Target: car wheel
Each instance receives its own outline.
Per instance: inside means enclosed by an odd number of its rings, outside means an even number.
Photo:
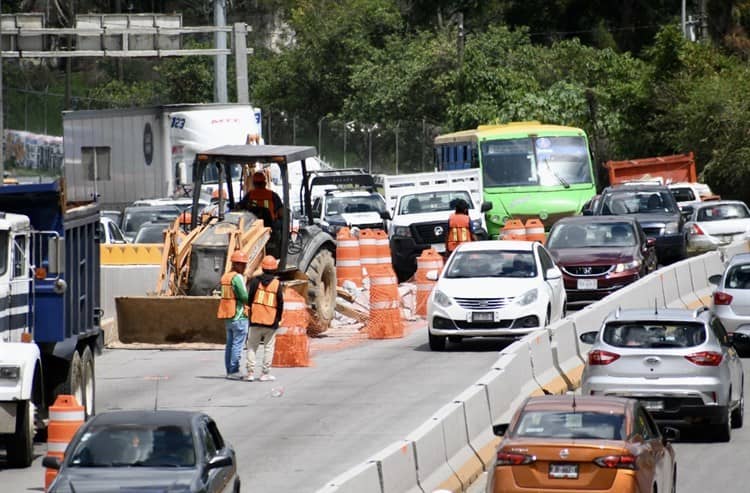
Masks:
[[[437,336],[430,333],[429,336],[429,346],[432,351],[441,351],[445,349],[446,343],[446,336]]]
[[[24,400],[17,403],[17,415],[15,425],[15,434],[11,435],[6,442],[7,454],[7,462],[12,467],[25,468],[31,466],[33,459],[34,416],[34,404],[28,400]]]
[[[737,407],[732,411],[731,416],[731,424],[732,428],[740,428],[743,426],[744,416],[744,385],[743,390],[740,397],[740,400]]]
[[[543,328],[547,328],[548,327],[550,323],[551,312],[551,308],[549,305],[547,308],[544,325],[543,324]]]
[[[728,410],[724,421],[715,427],[715,432],[716,440],[720,442],[729,442],[731,439],[732,422],[731,417],[731,411]]]
[[[233,488],[233,493],[240,493],[240,489],[241,485],[239,477],[235,482]]]

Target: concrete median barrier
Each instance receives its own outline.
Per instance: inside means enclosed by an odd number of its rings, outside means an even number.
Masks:
[[[378,467],[376,462],[366,462],[358,465],[350,469],[341,475],[335,478],[327,485],[315,493],[382,493]]]
[[[461,484],[461,491],[465,491],[484,471],[483,463],[470,445],[463,402],[452,402],[440,409],[436,414],[435,419],[441,422],[448,464],[451,468]]]
[[[579,347],[578,338],[573,321],[569,319],[563,319],[550,326],[550,331],[552,339],[551,344],[554,362],[557,369],[563,377],[571,390],[578,388],[580,385],[584,362],[579,351]]]
[[[690,264],[693,260],[685,260],[674,264],[674,267],[680,299],[687,309],[694,309],[703,304],[693,291],[692,278]]]
[[[707,277],[717,274],[722,274],[724,270],[724,263],[722,260],[722,255],[720,251],[715,251],[704,255],[702,257],[705,265]]]
[[[723,259],[726,264],[734,255],[748,252],[749,248],[747,241],[740,241],[731,244],[725,247],[722,247],[721,250],[723,253]]]
[[[698,299],[701,305],[705,306],[709,306],[711,298],[712,289],[710,284],[708,281],[708,276],[704,258],[704,255],[711,255],[709,254],[705,254],[698,257],[692,258],[689,264],[691,275],[693,293]]]
[[[430,492],[437,490],[461,491],[462,485],[459,479],[448,463],[443,428],[442,420],[432,418],[420,426],[406,437],[407,441],[413,442],[416,459],[416,468],[418,483],[424,492]]]
[[[528,335],[524,338],[528,345],[534,379],[540,388],[536,390],[531,395],[556,394],[564,394],[568,389],[568,385],[565,379],[560,373],[554,362],[549,330],[543,329]]]
[[[494,457],[497,444],[500,440],[492,432],[492,423],[486,384],[477,384],[470,387],[456,398],[455,402],[462,404],[465,417],[469,444],[481,462],[486,471]]]
[[[655,305],[662,308],[666,306],[665,298],[660,279],[654,272],[636,282],[625,287],[615,292],[611,295],[607,297],[606,301],[615,306],[619,306],[623,309],[653,308]]]
[[[376,463],[381,482],[382,493],[424,493],[417,481],[417,468],[413,441],[404,440],[395,443],[382,450],[370,459],[370,462]]]
[[[493,423],[509,422],[515,409],[529,396],[540,388],[534,379],[527,345],[523,341],[518,341],[521,351],[502,355],[496,362],[494,368],[499,371],[486,380],[487,374],[478,382],[487,386],[491,412]]]
[[[661,268],[657,273],[661,283],[665,301],[666,303],[666,307],[673,308],[685,308],[686,306],[680,296],[680,291],[676,271],[676,265]]]
[[[587,360],[589,351],[591,346],[580,341],[580,335],[584,333],[599,330],[604,319],[613,311],[618,307],[606,301],[602,300],[586,307],[568,318],[573,322],[575,330],[580,357],[584,360]]]

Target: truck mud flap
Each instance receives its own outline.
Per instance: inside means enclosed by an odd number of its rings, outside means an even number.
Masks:
[[[139,297],[119,297],[115,299],[120,343],[168,344],[187,343],[200,343],[225,344],[226,340],[224,321],[216,318],[219,301],[219,297],[205,296],[143,296]]]

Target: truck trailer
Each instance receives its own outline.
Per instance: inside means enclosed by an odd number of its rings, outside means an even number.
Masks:
[[[33,459],[33,440],[35,433],[46,425],[49,408],[59,394],[73,394],[84,408],[87,416],[94,414],[95,380],[94,355],[102,351],[103,335],[100,325],[101,311],[100,307],[99,208],[97,203],[66,203],[62,184],[58,181],[48,183],[0,186],[0,446],[5,445],[9,465],[27,468]]]
[[[187,193],[192,180],[192,163],[197,152],[223,145],[238,145],[261,141],[261,110],[245,104],[191,104],[125,109],[91,110],[63,112],[64,156],[66,187],[70,200],[77,201],[98,200],[103,208],[121,208],[139,199],[152,199]],[[209,176],[204,182],[208,188],[211,184]]]

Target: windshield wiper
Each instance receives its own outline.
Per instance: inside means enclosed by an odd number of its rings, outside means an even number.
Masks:
[[[549,160],[545,157],[544,162],[547,168],[550,172],[564,187],[565,189],[570,188],[570,184],[555,172],[552,168],[549,163]]]

